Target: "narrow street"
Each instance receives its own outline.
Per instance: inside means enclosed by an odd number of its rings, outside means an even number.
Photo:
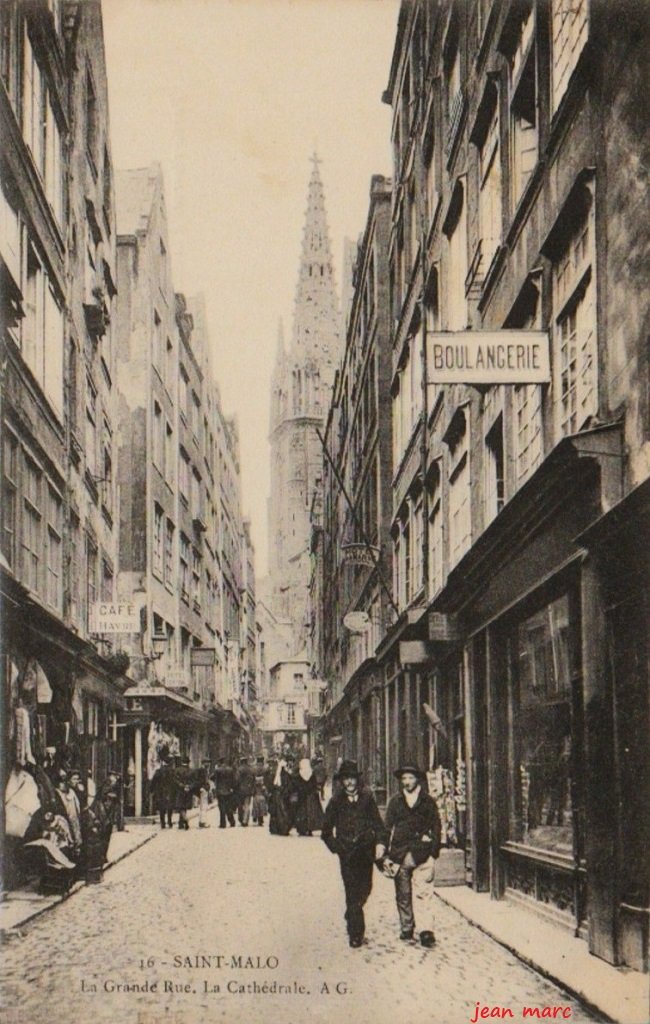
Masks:
[[[521,1020],[522,1007],[564,1007],[565,1018],[579,1023],[598,1019],[530,969],[440,901],[436,901],[438,943],[432,951],[399,942],[391,883],[376,873],[367,916],[367,943],[360,951],[348,948],[342,917],[343,903],[337,863],[318,838],[272,837],[265,828],[219,830],[211,812],[211,830],[166,831],[109,871],[100,886],[89,886],[9,940],[3,952],[1,973],[3,1018],[8,1024],[88,1024],[101,1021],[168,1022],[222,1021],[261,1024],[349,1020],[371,1024],[464,1024],[475,1019],[476,1002],[488,1008],[511,1008],[515,1022]],[[139,986],[139,990],[120,990],[120,986]]]

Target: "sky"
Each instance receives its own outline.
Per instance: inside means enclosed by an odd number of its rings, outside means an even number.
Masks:
[[[371,174],[391,174],[390,108],[380,101],[388,80],[397,22],[399,0],[103,0],[113,165],[118,169],[146,166],[157,160],[163,168],[174,289],[188,296],[205,293],[214,366],[226,415],[235,415],[239,425],[244,512],[251,518],[258,576],[265,574],[267,559],[267,499],[270,485],[268,432],[270,387],[280,316],[289,339],[312,154],[318,151],[340,300],[344,238],[358,238],[366,224]]]

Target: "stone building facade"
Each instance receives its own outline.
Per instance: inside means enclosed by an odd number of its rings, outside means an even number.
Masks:
[[[111,645],[94,632],[95,603],[115,597],[117,521],[113,442],[116,414],[115,363],[112,328],[115,305],[115,220],[106,77],[100,4],[91,0],[85,4],[4,3],[0,10],[0,133],[2,137],[0,227],[2,384],[2,652],[3,790],[10,768],[37,775],[51,765],[76,766],[102,783],[108,769],[121,765],[121,740],[116,725],[127,683]]]
[[[385,711],[383,695],[383,676],[374,656],[391,620],[391,557],[390,518],[392,493],[391,402],[391,340],[388,260],[392,192],[390,180],[376,175],[371,182],[368,220],[352,265],[353,290],[346,325],[345,349],[335,381],[324,437],[328,455],[323,461],[322,510],[317,520],[312,512],[314,562],[312,608],[318,621],[312,658],[317,673],[329,682],[325,720],[321,726],[323,749],[327,752],[330,769],[334,768],[341,750],[358,761],[371,785],[385,798]],[[350,629],[349,613],[355,614],[359,623]]]

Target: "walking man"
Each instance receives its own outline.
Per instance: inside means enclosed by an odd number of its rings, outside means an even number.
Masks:
[[[233,768],[227,764],[226,759],[222,757],[218,759],[213,776],[220,818],[219,828],[226,828],[227,822],[231,827],[235,827],[235,818],[233,802],[234,778]]]
[[[237,773],[238,817],[240,825],[244,827],[248,827],[250,816],[252,799],[255,789],[255,776],[253,771],[248,762],[248,758],[243,756],[240,760],[240,766]]]
[[[400,792],[390,800],[386,813],[386,832],[389,836],[387,850],[382,866],[385,874],[394,879],[396,900],[400,923],[400,938],[405,941],[413,939],[416,926],[413,907],[413,884],[422,900],[424,928],[419,934],[420,943],[427,948],[435,944],[432,901],[434,874],[434,861],[439,855],[441,836],[441,822],[436,802],[423,787],[423,774],[415,764],[404,764],[393,773],[400,783]]]
[[[343,761],[338,772],[339,790],[331,799],[326,810],[321,836],[332,853],[339,855],[341,874],[345,891],[346,907],[345,917],[350,947],[359,948],[364,940],[365,924],[363,908],[371,892],[374,859],[382,857],[385,851],[385,832],[382,820],[373,795],[369,790],[360,787],[360,774],[356,761]]]

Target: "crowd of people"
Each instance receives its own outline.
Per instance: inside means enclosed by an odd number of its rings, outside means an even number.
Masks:
[[[32,762],[15,766],[9,776],[5,798],[5,813],[9,852],[8,860],[14,882],[33,876],[40,878],[40,889],[44,894],[65,893],[75,879],[84,878],[88,883],[101,881],[113,827],[118,813],[120,775],[110,769],[104,782],[97,790],[90,773],[84,775],[79,768],[52,764],[44,768]]]
[[[414,894],[423,925],[417,936],[424,948],[434,946],[432,897],[435,866],[442,840],[441,819],[436,800],[430,795],[425,774],[413,763],[404,764],[394,772],[400,791],[389,801],[384,820],[370,789],[361,785],[361,774],[355,761],[341,761],[333,779],[331,800],[325,802],[327,775],[322,757],[308,758],[284,753],[266,762],[262,755],[251,764],[246,756],[239,758],[236,764],[221,757],[213,771],[191,772],[188,767],[163,764],[154,777],[152,787],[160,814],[161,828],[171,827],[173,809],[179,812],[178,828],[188,828],[186,810],[196,795],[200,806],[211,790],[219,806],[219,828],[264,826],[267,815],[270,834],[281,836],[310,836],[318,832],[330,851],[338,856],[346,903],[345,919],[351,948],[362,946],[365,934],[364,907],[371,893],[375,865],[394,885],[401,940],[410,942],[416,938]],[[208,827],[201,809],[198,826]]]

